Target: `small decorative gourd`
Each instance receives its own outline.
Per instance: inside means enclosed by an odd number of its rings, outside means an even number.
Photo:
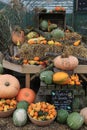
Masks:
[[[19,81],[15,76],[8,74],[2,74],[4,75],[0,75],[0,98],[12,98],[16,97],[20,89],[20,85]]]
[[[63,55],[60,55],[55,58],[54,57],[53,63],[54,61],[54,66],[57,68],[64,70],[72,70],[76,68],[77,67],[79,63],[78,59],[74,56],[66,54],[61,54]]]

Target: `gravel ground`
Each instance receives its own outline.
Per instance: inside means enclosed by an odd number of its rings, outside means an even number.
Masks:
[[[0,130],[71,130],[67,127],[69,126],[63,125],[61,125],[55,121],[51,124],[49,126],[41,127],[37,126],[33,124],[28,120],[27,124],[25,126],[19,127],[14,126],[13,122],[12,121],[12,117],[8,117],[10,118],[0,118]],[[78,130],[87,130],[87,126],[84,126],[80,129]]]

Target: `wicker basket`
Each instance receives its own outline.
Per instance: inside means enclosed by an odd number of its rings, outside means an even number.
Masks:
[[[34,119],[28,114],[29,118],[31,122],[38,126],[45,126],[49,125],[55,120],[56,116],[52,119],[47,120],[43,121],[38,120]]]
[[[16,108],[17,107],[13,108],[5,112],[4,111],[0,111],[0,118],[8,117],[11,116]]]

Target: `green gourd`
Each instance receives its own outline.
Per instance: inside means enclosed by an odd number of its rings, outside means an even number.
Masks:
[[[77,112],[72,112],[72,113],[68,115],[67,121],[67,125],[71,128],[69,129],[75,130],[79,130],[82,126],[84,122],[84,118]]]
[[[49,70],[47,70],[40,73],[40,80],[44,82],[49,85],[50,84],[52,84],[53,75],[53,71]]]
[[[26,110],[27,111],[29,104],[28,102],[23,100],[24,101],[19,101],[17,104],[17,109],[22,108]]]
[[[62,124],[66,123],[68,115],[69,115],[68,111],[63,109],[61,109],[57,111],[57,122],[61,123]]]
[[[16,126],[20,126],[20,127],[25,125],[27,122],[27,113],[25,109],[19,108],[21,109],[16,109],[13,114],[13,124]]]

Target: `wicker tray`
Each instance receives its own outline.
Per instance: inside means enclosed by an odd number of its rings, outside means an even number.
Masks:
[[[31,122],[38,126],[45,126],[49,125],[55,120],[56,116],[52,119],[47,120],[43,121],[38,120],[34,119],[28,114],[29,118]]]
[[[4,111],[0,111],[0,118],[8,117],[11,116],[16,108],[17,107],[13,108],[5,112]]]

